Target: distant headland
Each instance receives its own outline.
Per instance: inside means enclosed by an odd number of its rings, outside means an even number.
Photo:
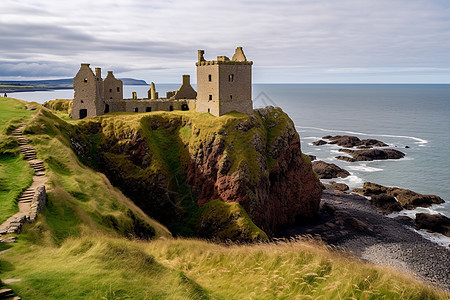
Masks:
[[[37,91],[44,91],[62,89],[73,89],[73,78],[66,78],[68,79],[44,80],[18,81],[0,81],[0,93],[18,92]],[[120,78],[124,85],[148,85],[146,81],[130,78]]]

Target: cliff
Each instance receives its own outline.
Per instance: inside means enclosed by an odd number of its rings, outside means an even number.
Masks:
[[[279,108],[270,107],[257,110],[251,115],[234,113],[218,118],[209,115],[186,112],[139,114],[134,115],[119,113],[79,122],[70,133],[72,145],[78,155],[88,164],[105,173],[108,178],[147,213],[168,226],[173,232],[181,234],[194,234],[198,225],[198,207],[216,199],[226,202],[237,202],[242,206],[256,225],[270,234],[285,225],[293,223],[298,219],[312,217],[318,209],[321,195],[320,183],[312,171],[309,158],[301,153],[299,136],[288,116]]]

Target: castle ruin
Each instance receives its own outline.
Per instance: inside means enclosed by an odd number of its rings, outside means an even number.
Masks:
[[[233,111],[249,114],[253,112],[252,93],[252,77],[251,70],[253,62],[247,60],[241,46],[237,47],[231,60],[225,56],[218,56],[217,60],[209,61],[204,60],[204,50],[198,50],[197,73],[197,92],[193,89],[190,83],[190,75],[183,75],[181,87],[176,91],[167,92],[165,98],[160,98],[153,81],[148,92],[147,98],[138,99],[134,91],[131,99],[123,99],[123,82],[115,78],[112,71],[108,71],[106,78],[102,80],[100,68],[95,68],[95,74],[88,64],[82,64],[73,80],[74,96],[71,117],[75,119],[80,119],[102,115],[109,112],[143,112],[180,110],[185,111],[194,111],[202,113],[210,113],[215,116],[220,116]]]

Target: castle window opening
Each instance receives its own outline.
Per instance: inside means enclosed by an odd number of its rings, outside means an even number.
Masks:
[[[120,87],[117,87],[117,92],[120,92]]]
[[[173,106],[171,105],[169,109],[171,111],[173,111]]]
[[[210,113],[210,108],[208,108],[208,113]]]
[[[182,104],[181,109],[183,111],[188,111],[189,109],[188,105],[186,104]]]
[[[84,100],[81,100],[81,103],[84,103]]]
[[[229,82],[233,82],[234,80],[234,74],[230,74],[228,80],[229,78]]]
[[[87,83],[88,81],[88,79],[86,78],[84,78],[84,82]]]
[[[152,108],[150,107],[146,107],[146,112],[151,112],[152,110]]]
[[[232,95],[230,95],[230,100],[232,100]]]
[[[112,89],[109,89],[110,94],[112,91]]]
[[[208,76],[208,81],[211,82],[212,80],[212,76],[210,73]]]
[[[104,114],[105,112],[105,114],[109,112],[110,111],[109,104],[105,104]]]
[[[209,97],[209,101],[213,100],[212,99],[212,95],[210,93]]]
[[[134,109],[134,112],[138,112],[138,108],[136,106]]]

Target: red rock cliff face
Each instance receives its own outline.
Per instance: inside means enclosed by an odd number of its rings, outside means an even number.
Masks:
[[[226,202],[239,202],[246,210],[255,224],[268,233],[272,233],[284,225],[291,224],[300,219],[314,216],[318,209],[322,193],[320,183],[313,171],[308,158],[303,159],[300,144],[300,138],[288,116],[277,108],[270,107],[263,109],[255,110],[255,114],[246,121],[235,125],[235,130],[248,137],[248,133],[254,132],[248,151],[256,154],[252,158],[239,161],[240,154],[234,145],[236,138],[231,138],[225,133],[216,135],[202,143],[195,152],[191,152],[191,162],[187,171],[188,182],[197,190],[197,198],[200,206],[210,201],[218,198]]]

